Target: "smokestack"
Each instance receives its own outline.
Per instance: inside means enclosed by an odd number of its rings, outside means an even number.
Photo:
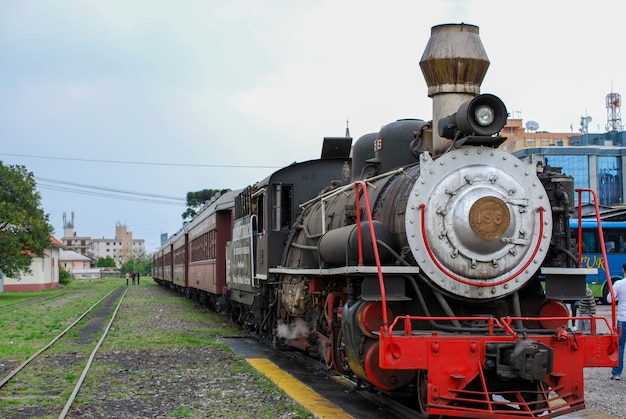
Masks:
[[[431,35],[420,62],[420,67],[428,87],[428,96],[433,99],[433,156],[441,154],[449,144],[450,140],[440,137],[437,129],[439,120],[456,112],[462,103],[480,94],[480,87],[489,66],[489,60],[479,36],[479,29],[476,25],[462,24],[446,24],[431,27]]]

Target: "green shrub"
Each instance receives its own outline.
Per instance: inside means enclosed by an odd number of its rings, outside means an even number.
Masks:
[[[70,272],[65,269],[62,267],[60,267],[59,272],[59,283],[63,285],[67,285],[72,281]]]

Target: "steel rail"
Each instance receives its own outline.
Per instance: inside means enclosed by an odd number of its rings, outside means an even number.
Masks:
[[[115,319],[120,306],[126,295],[128,291],[127,287],[125,291],[121,297],[115,310],[112,315],[110,320],[106,328],[97,344],[94,348],[78,381],[75,386],[73,391],[66,403],[62,411],[57,418],[61,419],[65,418],[77,395],[79,390],[81,387],[94,359],[96,354],[110,330],[112,324]]]
[[[42,353],[48,349],[62,337],[77,324],[81,320],[95,308],[101,302],[111,295],[115,291],[120,287],[114,289],[100,299],[87,310],[80,316],[70,325],[49,342],[48,344],[32,355],[26,360],[6,376],[0,383],[0,389],[25,367]]]
[[[0,313],[5,313],[17,310],[27,306],[57,298],[66,294],[68,292],[64,292],[50,296],[45,296],[43,297],[39,296],[13,302],[13,303],[0,306]]]

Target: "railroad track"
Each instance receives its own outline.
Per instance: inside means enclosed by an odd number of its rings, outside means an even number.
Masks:
[[[292,353],[288,355],[311,368],[317,367],[319,371],[324,373],[328,378],[333,380],[346,387],[347,390],[354,390],[362,397],[372,402],[382,410],[388,412],[389,416],[398,419],[426,419],[429,418],[410,406],[409,400],[412,398],[407,395],[406,399],[398,398],[393,398],[377,390],[371,386],[362,384],[353,380],[352,378],[338,374],[336,371],[328,369],[322,362],[309,357],[302,353]]]
[[[57,293],[53,295],[44,297],[38,296],[16,301],[12,303],[0,306],[0,314],[19,310],[28,306],[49,301],[60,298],[66,294],[65,291],[61,293]]]
[[[6,376],[0,380],[0,400],[38,399],[40,408],[46,410],[46,415],[54,415],[60,411],[58,418],[64,418],[69,410],[85,378],[93,360],[108,332],[128,289],[124,287],[118,287],[105,295],[84,312],[70,325]],[[41,410],[36,413],[20,411],[16,417],[40,416]],[[68,397],[69,389],[73,388]]]

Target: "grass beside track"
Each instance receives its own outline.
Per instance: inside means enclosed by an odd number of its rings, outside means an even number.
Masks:
[[[156,303],[153,299],[148,299],[140,293],[136,292],[137,288],[130,285],[125,302],[118,313],[117,318],[109,335],[103,346],[103,350],[142,349],[152,349],[175,347],[191,347],[199,345],[216,345],[216,338],[221,336],[242,335],[243,333],[239,328],[222,315],[208,311],[194,304],[189,300],[173,292],[168,293]],[[142,282],[141,286],[158,287],[151,278]],[[156,324],[169,324],[164,333],[163,328],[157,331]],[[185,328],[177,327],[181,322],[185,322]]]
[[[132,372],[129,377],[110,378],[113,371],[121,371],[117,366],[99,360],[100,353],[105,360],[109,354],[157,352],[171,350],[184,350],[202,347],[213,347],[238,359],[223,366],[222,372],[226,377],[244,374],[247,381],[252,381],[259,391],[267,393],[276,402],[271,406],[259,406],[258,411],[238,412],[232,417],[246,418],[269,417],[312,418],[312,414],[302,407],[296,404],[268,379],[235,354],[227,345],[217,342],[217,338],[223,336],[244,335],[226,316],[202,309],[189,300],[174,292],[161,292],[145,293],[146,287],[160,288],[149,278],[142,278],[141,286],[130,286],[109,333],[79,393],[75,403],[79,406],[88,404],[103,397],[101,383],[106,380],[106,393],[113,399],[122,399],[129,394],[128,381],[133,379]],[[18,365],[47,343],[62,331],[101,297],[119,286],[125,286],[125,279],[108,278],[95,280],[75,281],[64,288],[31,293],[0,294],[0,308],[5,304],[14,304],[18,299],[40,298],[42,294],[59,297],[48,299],[44,303],[25,306],[16,311],[0,312],[0,327],[3,331],[0,341],[0,365],[9,363]],[[211,415],[202,403],[179,406],[164,414],[168,417],[226,417]],[[188,374],[190,369],[201,377],[205,374],[203,360],[198,360],[197,365],[181,367],[179,373],[183,375]],[[245,395],[239,396],[235,394],[229,404],[245,403]],[[16,402],[0,400],[0,410]],[[32,380],[36,381],[42,377],[33,376]],[[133,397],[144,397],[139,393]]]
[[[98,280],[74,281],[69,286],[37,292],[0,293],[0,309],[4,306],[17,302],[38,299],[44,294],[47,298],[38,303],[29,305],[14,311],[0,312],[0,329],[2,333],[0,340],[0,364],[8,359],[16,360],[20,363],[49,342],[57,335],[68,327],[77,317],[88,309],[104,295],[121,285],[121,280],[112,279]]]

